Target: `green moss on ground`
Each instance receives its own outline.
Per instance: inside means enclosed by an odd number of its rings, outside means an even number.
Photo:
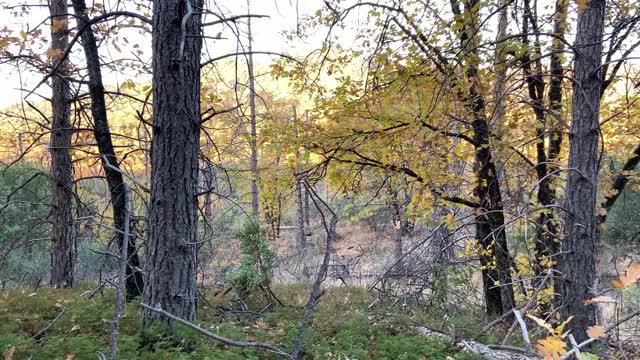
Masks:
[[[13,348],[13,359],[72,359],[76,360],[96,359],[96,352],[108,352],[110,326],[102,320],[112,318],[113,294],[110,290],[90,298],[82,293],[89,289],[40,289],[35,292],[27,290],[0,291],[0,352],[8,351]],[[394,359],[436,360],[443,359],[475,360],[481,358],[476,355],[461,352],[445,341],[417,335],[412,328],[414,316],[391,315],[391,310],[381,305],[373,309],[366,310],[372,299],[363,289],[347,287],[333,288],[323,296],[315,312],[304,346],[304,359]],[[118,359],[279,359],[274,355],[259,350],[229,347],[208,339],[185,326],[175,325],[168,329],[155,326],[141,333],[138,311],[139,303],[135,301],[127,304],[121,323],[121,333]],[[298,331],[298,324],[307,295],[307,289],[301,285],[276,286],[275,293],[287,306],[276,308],[257,320],[250,314],[236,314],[220,311],[219,306],[231,306],[231,299],[214,296],[213,291],[202,291],[206,301],[201,301],[198,313],[198,323],[215,333],[239,340],[257,340],[274,344],[286,350],[291,349]],[[53,320],[63,307],[66,311],[44,336],[33,337]],[[263,309],[258,299],[250,299],[249,304],[252,309]]]

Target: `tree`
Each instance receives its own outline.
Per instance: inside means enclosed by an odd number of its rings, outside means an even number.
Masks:
[[[559,249],[560,229],[552,207],[557,201],[556,183],[559,176],[557,162],[562,147],[563,137],[561,129],[563,111],[562,96],[563,69],[562,56],[564,49],[563,39],[565,32],[567,17],[567,2],[563,0],[556,1],[553,29],[554,36],[551,46],[549,83],[546,83],[542,62],[543,56],[539,36],[541,32],[538,23],[539,19],[534,5],[533,9],[529,1],[525,0],[522,23],[524,36],[522,38],[524,49],[523,55],[520,60],[526,83],[531,107],[537,123],[535,129],[535,162],[531,162],[534,166],[538,183],[536,197],[541,208],[536,218],[535,251],[534,267],[536,274],[543,274],[546,270],[556,259]],[[529,32],[536,34],[534,43],[530,45]],[[545,108],[545,91],[547,87],[548,104]],[[541,278],[533,282],[539,284]]]
[[[70,120],[70,93],[66,78],[68,74],[68,61],[61,56],[68,46],[68,12],[65,0],[53,0],[50,4],[51,26],[51,45],[50,56],[56,70],[52,77],[52,110],[50,143],[51,165],[52,197],[51,217],[52,225],[50,250],[51,260],[51,275],[50,284],[54,287],[73,287],[74,280],[75,246],[74,242],[72,205],[73,195],[73,171],[70,151],[71,145],[72,126]]]
[[[102,162],[102,166],[108,185],[116,235],[116,242],[119,246],[123,244],[126,206],[123,176],[119,166],[118,158],[115,153],[106,111],[105,94],[98,50],[95,37],[92,29],[88,28],[81,33],[82,44],[86,59],[89,78],[89,89],[91,97],[91,112],[93,120],[93,132]],[[129,237],[127,253],[129,257],[126,270],[126,293],[129,298],[138,296],[142,293],[143,285],[142,275],[139,270],[140,262],[135,243],[135,237]],[[78,28],[82,28],[88,24],[87,9],[85,0],[72,0]]]
[[[159,0],[154,3],[152,37],[153,65],[153,133],[151,149],[151,194],[148,225],[149,230],[145,253],[145,269],[148,277],[143,294],[144,303],[159,307],[176,316],[189,320],[195,319],[196,299],[197,207],[198,162],[200,127],[200,60],[202,39],[200,35],[202,0],[188,1]],[[143,309],[143,320],[146,325],[153,319],[169,320],[150,309]]]
[[[604,22],[605,0],[593,0],[579,5],[576,37],[574,45],[575,52],[572,101],[572,120],[570,134],[570,146],[565,201],[565,226],[562,253],[557,267],[565,279],[556,283],[562,306],[560,312],[563,318],[574,317],[568,327],[578,342],[585,341],[587,328],[596,322],[596,309],[594,305],[585,305],[584,301],[592,298],[596,279],[595,268],[597,234],[596,225],[596,205],[598,165],[599,119],[600,99],[602,83],[602,46]]]
[[[462,12],[458,1],[452,1],[451,6],[459,28],[458,35],[462,47],[467,50],[462,61],[468,86],[465,93],[460,96],[468,108],[473,132],[473,145],[475,149],[474,171],[477,183],[474,193],[481,205],[476,209],[476,238],[485,250],[491,250],[489,254],[481,256],[486,305],[488,315],[501,315],[514,308],[515,303],[511,275],[511,262],[506,238],[504,209],[500,185],[491,145],[491,132],[486,115],[486,102],[481,92],[481,80],[479,74],[479,57],[477,47],[479,40],[477,35],[479,23],[479,2],[475,0],[464,0]]]

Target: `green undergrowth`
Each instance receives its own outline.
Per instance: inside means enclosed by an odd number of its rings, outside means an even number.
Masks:
[[[80,295],[89,289],[40,289],[35,292],[27,290],[5,290],[0,292],[0,350],[6,355],[12,351],[11,359],[96,359],[98,352],[108,353],[110,326],[102,320],[112,318],[113,292],[109,291],[94,296]],[[397,310],[380,303],[367,309],[373,300],[364,289],[348,287],[332,288],[324,294],[315,312],[305,340],[303,359],[408,359],[423,360],[450,359],[469,360],[482,359],[476,355],[461,352],[446,341],[417,335],[414,329],[416,314],[399,315]],[[255,313],[265,308],[259,299],[249,299],[248,305],[254,312],[233,312],[228,310],[239,308],[230,297],[216,296],[214,290],[202,290],[198,313],[198,324],[212,332],[238,340],[267,342],[290,352],[297,335],[299,322],[308,293],[305,286],[288,285],[275,287],[274,293],[286,305],[263,311],[261,317]],[[120,328],[119,359],[277,359],[281,357],[259,350],[224,346],[182,325],[173,325],[169,328],[154,325],[144,332],[140,331],[139,302],[134,301],[126,305]],[[38,335],[60,312],[63,308],[64,312],[46,333]]]

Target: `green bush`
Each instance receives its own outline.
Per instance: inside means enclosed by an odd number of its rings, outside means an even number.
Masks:
[[[261,286],[269,287],[273,274],[273,268],[275,256],[269,247],[266,241],[266,231],[253,222],[248,222],[235,233],[240,243],[241,255],[240,264],[234,267],[226,273],[224,278],[226,283],[234,288],[241,296],[246,297]]]

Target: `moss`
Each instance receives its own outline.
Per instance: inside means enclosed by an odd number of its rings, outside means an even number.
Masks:
[[[90,298],[82,294],[86,289],[42,289],[35,292],[17,290],[0,292],[0,352],[14,346],[14,359],[65,359],[68,354],[74,354],[74,360],[96,359],[96,352],[108,352],[110,328],[103,320],[112,317],[113,291],[108,291]],[[312,318],[303,349],[303,359],[449,359],[474,360],[478,357],[460,352],[449,344],[440,340],[416,335],[412,327],[416,318],[415,314],[398,315],[383,303],[367,311],[373,299],[363,288],[340,287],[329,290],[322,298]],[[260,350],[229,347],[205,338],[193,330],[180,325],[172,325],[169,329],[155,324],[142,333],[138,313],[139,302],[135,301],[127,304],[121,324],[119,359],[277,359],[278,357]],[[231,299],[215,295],[212,291],[201,291],[207,301],[200,304],[198,316],[199,322],[209,330],[230,338],[248,341],[257,340],[274,344],[284,349],[291,349],[297,337],[299,322],[304,310],[309,287],[296,285],[275,286],[274,293],[289,305],[275,308],[258,319],[251,314],[221,317],[217,306],[232,306]],[[60,311],[63,306],[66,312],[40,340],[31,337],[50,323]],[[256,298],[248,302],[257,309],[265,307]]]

